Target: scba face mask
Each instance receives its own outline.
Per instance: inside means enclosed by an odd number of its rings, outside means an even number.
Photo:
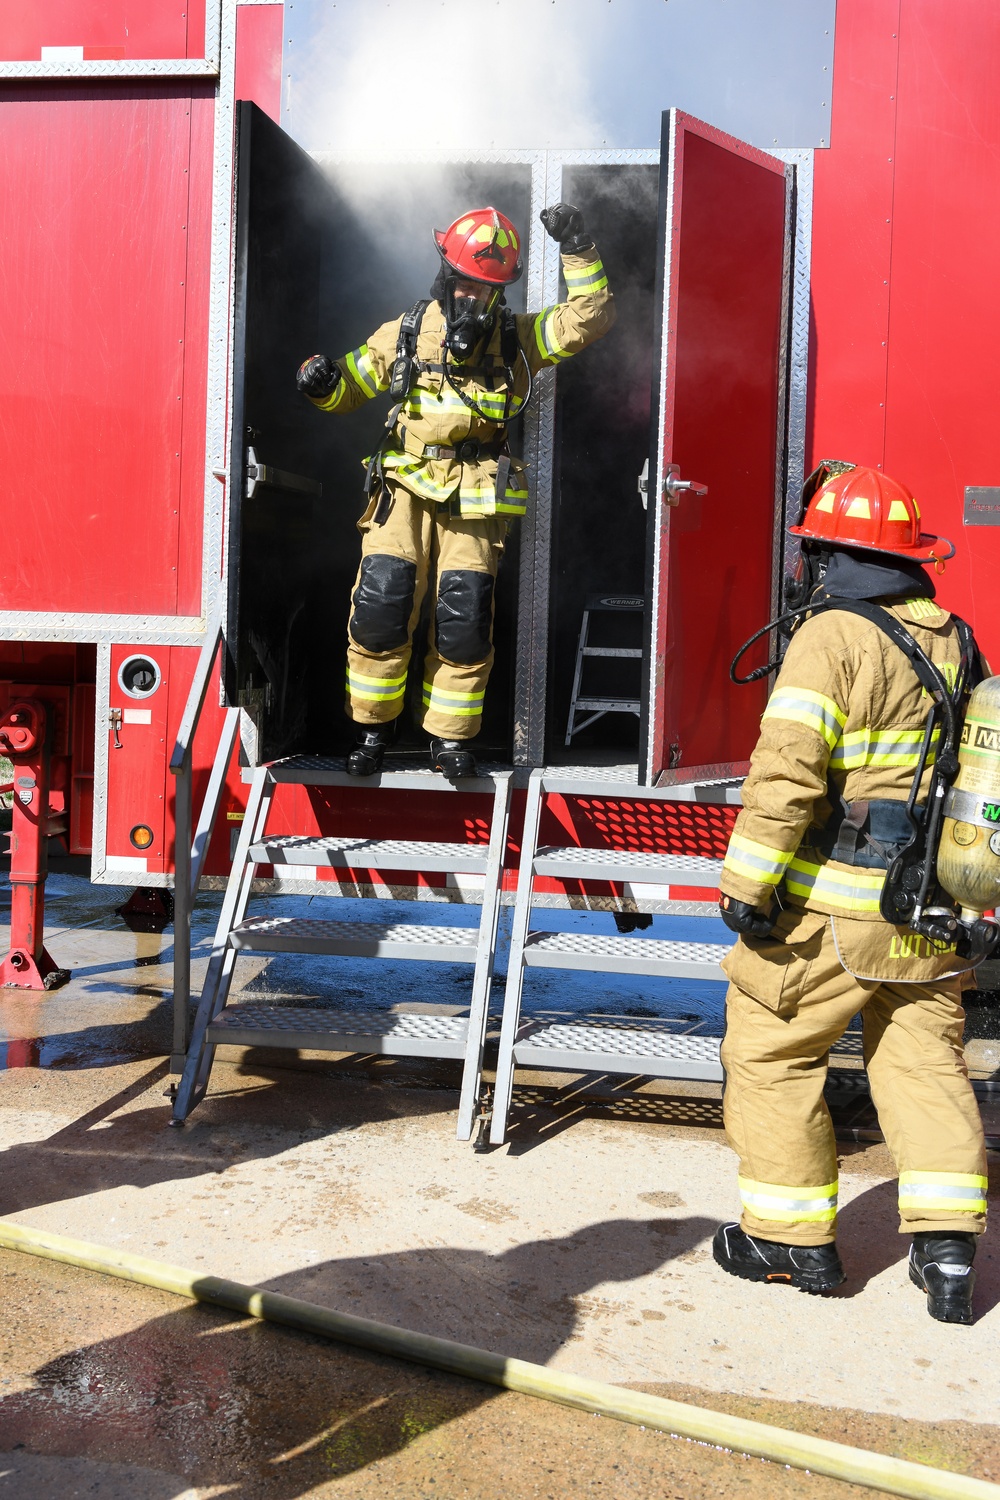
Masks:
[[[496,310],[503,293],[504,288],[459,277],[451,276],[446,278],[444,304],[446,327],[445,344],[452,357],[459,362],[468,359],[479,342],[491,334],[495,321]]]

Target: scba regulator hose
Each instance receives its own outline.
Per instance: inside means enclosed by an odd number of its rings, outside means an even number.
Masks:
[[[569,1374],[446,1340],[334,1311],[301,1300],[218,1277],[199,1275],[172,1265],[0,1220],[0,1246],[110,1275],[243,1314],[550,1401],[860,1485],[916,1500],[1000,1500],[1000,1486],[972,1478]]]

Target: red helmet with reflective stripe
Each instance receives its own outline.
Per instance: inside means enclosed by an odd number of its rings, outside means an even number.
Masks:
[[[951,541],[921,531],[919,506],[906,487],[877,470],[863,467],[852,467],[829,478],[811,497],[801,524],[788,528],[792,534],[829,544],[887,552],[922,562],[943,562],[956,554]]]
[[[503,287],[514,282],[522,275],[519,236],[510,220],[492,206],[468,211],[443,231],[434,230],[437,247],[444,261],[452,271],[468,279]]]

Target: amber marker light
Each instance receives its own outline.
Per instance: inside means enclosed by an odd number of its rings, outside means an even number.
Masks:
[[[152,845],[154,837],[152,829],[143,824],[138,824],[132,828],[129,835],[130,841],[135,848],[142,850],[146,850]]]

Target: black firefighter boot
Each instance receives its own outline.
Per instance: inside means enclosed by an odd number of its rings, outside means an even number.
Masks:
[[[450,739],[432,738],[430,744],[431,769],[441,772],[448,780],[477,776],[476,762],[468,741]]]
[[[721,1225],[713,1238],[713,1256],[718,1265],[730,1274],[752,1281],[786,1284],[810,1293],[824,1293],[833,1290],[846,1279],[836,1246],[832,1244],[812,1247],[785,1244],[747,1235],[737,1223]]]
[[[396,720],[383,724],[359,725],[354,726],[360,731],[360,737],[346,758],[346,770],[351,776],[364,777],[374,775],[381,770],[385,751],[394,742],[396,735]]]
[[[972,1265],[976,1247],[976,1235],[964,1232],[946,1231],[941,1233],[919,1232],[914,1234],[909,1259],[909,1274],[912,1282],[927,1293],[927,1306],[930,1316],[940,1321],[964,1324],[973,1323],[972,1300],[975,1277]]]

